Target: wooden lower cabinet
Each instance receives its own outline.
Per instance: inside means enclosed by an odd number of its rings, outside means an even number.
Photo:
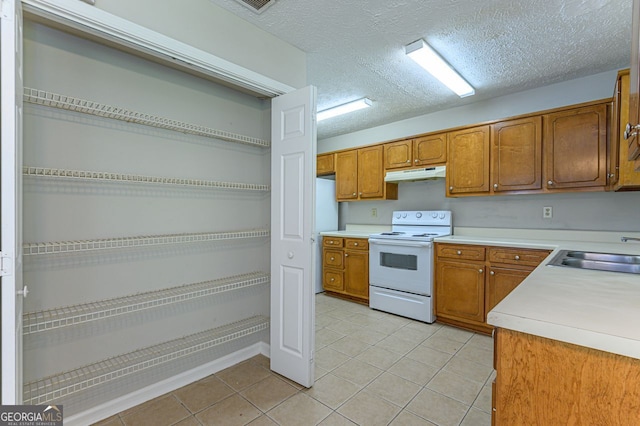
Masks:
[[[492,333],[493,327],[486,323],[487,313],[492,309],[514,289],[550,254],[550,250],[545,250],[441,243],[436,243],[435,280],[435,303],[437,321],[485,333]]]
[[[326,293],[368,304],[369,296],[369,256],[367,239],[324,237],[323,242],[323,287]]]
[[[494,365],[496,373],[492,404],[493,409],[492,424],[498,426],[529,425],[592,425],[633,426],[640,425],[640,360],[502,328],[497,328],[494,337]]]

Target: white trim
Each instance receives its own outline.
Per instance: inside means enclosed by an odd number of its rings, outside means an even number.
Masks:
[[[65,426],[82,426],[95,423],[123,411],[175,390],[251,358],[260,354],[269,357],[270,351],[269,345],[263,341],[257,343],[211,362],[174,376],[139,390],[120,397],[64,419]]]
[[[22,0],[25,13],[30,13],[115,43],[156,57],[188,69],[194,70],[260,95],[272,97],[293,91],[292,87],[179,41],[79,1],[75,0]]]

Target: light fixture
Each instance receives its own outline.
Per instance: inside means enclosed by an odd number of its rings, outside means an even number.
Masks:
[[[474,95],[475,91],[473,87],[468,83],[434,50],[422,39],[405,46],[405,53],[413,60],[461,97]]]
[[[343,104],[321,111],[317,113],[317,121],[319,121],[340,115],[348,113],[362,109],[370,107],[372,105],[372,101],[367,98],[362,98],[360,99]]]

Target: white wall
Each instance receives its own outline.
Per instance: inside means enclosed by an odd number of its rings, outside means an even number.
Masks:
[[[640,231],[640,192],[622,193],[569,193],[446,198],[444,181],[426,181],[428,182],[399,183],[399,200],[340,203],[340,226],[342,230],[347,223],[389,225],[393,210],[449,209],[453,211],[454,226],[548,229],[632,231]],[[417,134],[508,117],[573,104],[612,97],[617,71],[603,73],[497,98],[490,100],[405,120],[374,128],[318,141],[318,153],[370,144]],[[542,210],[544,206],[553,206],[553,219],[542,220]],[[377,208],[378,218],[371,217],[371,210]]]
[[[298,88],[306,86],[306,53],[260,29],[206,0],[171,1],[143,0],[128,1],[116,0],[98,0],[95,6],[108,12],[213,54],[219,57],[293,87]]]

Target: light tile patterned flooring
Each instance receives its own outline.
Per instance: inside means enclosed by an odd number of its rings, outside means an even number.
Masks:
[[[130,425],[138,426],[149,425],[311,425],[438,425],[489,426],[490,420],[493,343],[490,337],[439,324],[427,324],[369,309],[365,306],[320,294],[316,298],[316,383],[311,389],[305,389],[270,371],[268,358],[260,355],[163,396],[120,413],[99,423],[100,426]]]

